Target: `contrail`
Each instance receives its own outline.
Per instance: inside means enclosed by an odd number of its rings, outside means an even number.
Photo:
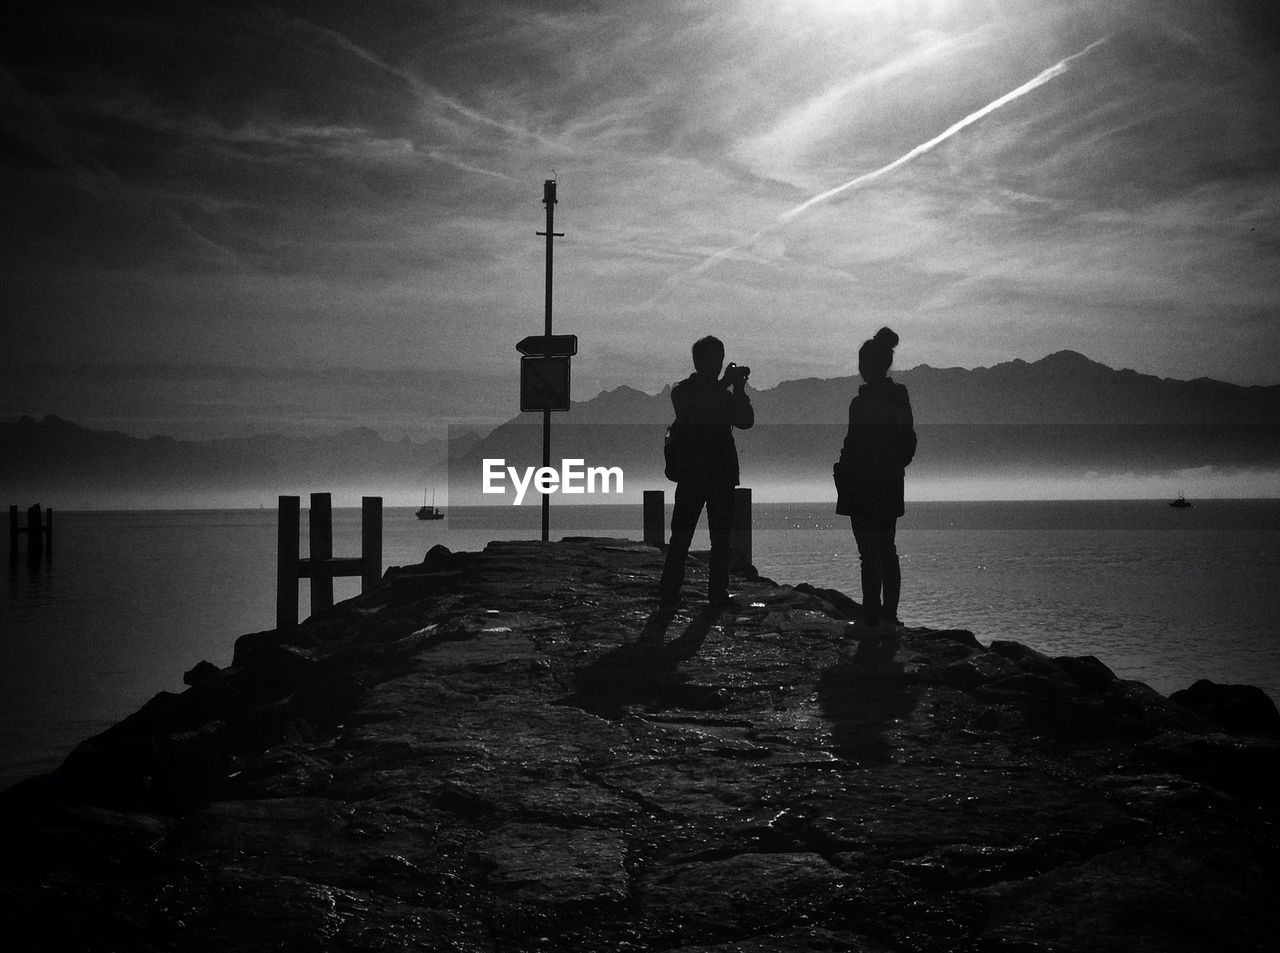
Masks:
[[[919,156],[928,152],[965,128],[1005,105],[1023,96],[1067,71],[1074,60],[1084,56],[1106,41],[1105,37],[1092,43],[1085,48],[1043,71],[1034,78],[953,124],[940,134],[916,147],[889,164],[815,196],[778,217],[779,222],[789,221],[815,205],[888,174]]]
[[[797,206],[779,215],[774,222],[758,231],[745,241],[718,252],[684,273],[700,273],[715,263],[750,245],[779,225],[791,221],[811,208],[846,192],[860,187],[883,177],[931,150],[954,135],[998,109],[1036,89],[1070,69],[1072,62],[1088,54],[1109,38],[1104,38],[1093,42],[1080,51],[1047,68],[1032,79],[958,121],[936,136],[921,144],[884,166],[814,196]]]

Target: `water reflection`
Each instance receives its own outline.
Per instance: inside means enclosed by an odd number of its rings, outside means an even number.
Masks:
[[[22,552],[10,555],[8,566],[8,580],[5,604],[0,614],[0,618],[12,611],[37,610],[54,605],[54,570],[50,552],[46,550],[42,553]]]

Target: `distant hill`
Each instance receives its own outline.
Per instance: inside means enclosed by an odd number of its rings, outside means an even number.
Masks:
[[[975,480],[1036,481],[1163,476],[1197,472],[1206,477],[1243,474],[1260,488],[1257,495],[1278,495],[1280,481],[1266,485],[1266,472],[1280,472],[1280,386],[1244,387],[1207,379],[1179,381],[1110,368],[1073,351],[1061,351],[1034,362],[1017,360],[979,369],[916,367],[891,375],[910,390],[921,446],[912,470],[913,481],[973,485]],[[843,438],[848,405],[862,381],[857,376],[786,381],[763,391],[750,390],[758,424],[749,432],[737,432],[745,483],[791,486],[790,494],[826,493],[831,467]],[[554,458],[581,457],[590,465],[622,466],[636,489],[670,487],[661,474],[662,432],[673,417],[668,387],[654,396],[623,386],[574,405],[569,413],[555,415]],[[538,415],[527,414],[503,424],[475,446],[450,452],[451,500],[479,486],[482,460],[500,457],[520,466],[540,464],[541,434]]]
[[[1115,370],[1072,351],[1061,351],[1032,363],[1017,360],[974,370],[920,366],[893,376],[910,389],[918,418],[929,424],[1214,424],[1263,424],[1280,422],[1280,387],[1243,387],[1203,378],[1195,381],[1178,381],[1140,374],[1132,370]],[[850,397],[857,378],[844,378]],[[779,412],[799,412],[801,407],[791,406]]]
[[[927,424],[1280,424],[1280,385],[1246,387],[1203,378],[1191,381],[1166,379],[1129,370],[1115,370],[1073,351],[1063,350],[1034,362],[1016,360],[985,368],[936,368],[925,365],[891,373],[893,379],[909,388],[917,421]],[[790,380],[763,391],[750,390],[759,421],[771,423],[842,423],[861,380],[856,374],[839,378]],[[672,414],[668,388],[653,396],[623,386],[573,405],[570,415],[575,423],[666,423]]]
[[[178,507],[271,505],[278,495],[327,491],[350,496],[385,494],[396,491],[412,500],[432,480],[444,481],[438,471],[445,452],[444,442],[385,441],[369,428],[350,429],[327,437],[303,438],[269,435],[202,441],[183,441],[161,436],[143,439],[118,432],[94,431],[51,415],[40,421],[27,417],[0,425],[0,489],[10,502],[25,506],[35,502],[68,508],[173,506]]]
[[[913,488],[955,485],[959,494],[991,492],[982,485],[994,481],[1027,481],[1111,479],[1123,491],[1125,478],[1200,478],[1206,490],[1188,484],[1188,492],[1212,492],[1225,476],[1260,488],[1251,495],[1280,496],[1280,386],[1244,387],[1207,379],[1176,381],[1107,367],[1070,350],[1032,362],[1017,360],[979,369],[917,367],[892,374],[911,394],[921,445],[910,474]],[[271,506],[279,494],[328,490],[351,501],[365,493],[412,503],[426,487],[447,487],[449,504],[496,501],[480,493],[483,460],[500,458],[521,468],[541,464],[541,415],[523,413],[483,436],[461,432],[448,449],[443,442],[386,441],[365,427],[315,439],[272,435],[189,442],[91,430],[53,416],[0,424],[0,495],[21,506],[36,502],[68,508],[112,506]],[[783,487],[789,499],[825,499],[850,400],[861,380],[851,377],[786,381],[766,390],[750,390],[758,426],[738,436],[745,484]],[[623,385],[574,404],[570,412],[553,415],[553,460],[579,456],[589,465],[623,467],[632,499],[644,488],[670,488],[661,471],[662,432],[672,418],[669,389],[650,395]]]

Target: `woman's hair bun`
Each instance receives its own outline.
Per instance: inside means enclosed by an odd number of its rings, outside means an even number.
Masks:
[[[873,337],[874,341],[883,346],[890,348],[896,347],[899,342],[899,337],[894,331],[887,327],[882,327]]]

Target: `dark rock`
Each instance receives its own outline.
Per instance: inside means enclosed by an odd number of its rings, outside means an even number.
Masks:
[[[945,644],[953,644],[980,651],[983,647],[972,631],[961,629],[951,629],[933,630],[924,629],[912,631],[914,638],[919,642],[926,644],[940,643]]]
[[[1019,674],[1019,670],[1012,661],[996,653],[984,651],[970,654],[943,667],[937,677],[942,684],[961,689],[971,691],[1006,678]]]
[[[1104,693],[1108,703],[1137,720],[1151,726],[1155,732],[1188,733],[1200,733],[1209,730],[1209,726],[1201,719],[1181,706],[1175,704],[1145,684],[1134,680],[1118,680]]]
[[[1020,883],[984,892],[990,914],[980,932],[980,950],[1092,950],[1101,953],[1131,953],[1137,949],[1191,953],[1212,950],[1267,950],[1280,934],[1280,907],[1272,901],[1277,872],[1276,858],[1261,847],[1235,837],[1171,831],[1150,841],[1102,852],[1078,863],[1063,865]],[[1200,916],[1199,910],[1213,910],[1213,916]]]
[[[278,646],[292,644],[292,640],[308,638],[305,630],[301,633],[290,631],[267,630],[239,636],[235,641],[231,668],[245,668],[254,664],[255,660]]]
[[[1056,739],[1078,742],[1100,742],[1108,739],[1145,740],[1157,734],[1159,729],[1149,722],[1102,698],[1065,696],[1049,693],[1028,698],[1024,707],[1028,726],[1035,731]]]
[[[1013,674],[996,679],[983,686],[980,695],[990,700],[998,700],[1015,696],[1043,700],[1055,699],[1063,695],[1070,687],[1064,680],[1048,678],[1040,674],[1024,671],[1018,671]]]
[[[1232,794],[1280,808],[1280,740],[1219,735],[1190,736],[1167,733],[1145,743],[1134,754],[1148,762],[1171,768],[1182,774]]]
[[[194,685],[211,677],[217,674],[221,669],[206,660],[203,660],[184,674],[183,678],[184,684],[190,685]]]
[[[659,865],[641,880],[637,890],[641,913],[661,923],[679,924],[691,939],[720,932],[750,931],[821,913],[838,899],[847,876],[823,857],[810,853],[747,853],[716,860]]]
[[[455,562],[455,554],[447,547],[441,544],[434,544],[426,553],[420,565],[425,568],[431,569],[447,567]]]
[[[277,643],[263,645],[256,654],[251,665],[259,673],[268,680],[279,684],[284,688],[304,683],[314,676],[318,667],[316,654],[310,649],[288,644]]]
[[[355,672],[339,671],[334,674],[313,681],[299,688],[292,697],[292,707],[302,716],[317,725],[335,727],[340,724],[345,714],[353,709],[369,690],[368,684]]]
[[[1114,672],[1094,656],[1057,656],[1053,660],[1072,680],[1081,689],[1088,692],[1102,692],[1112,687],[1119,680]]]
[[[1027,729],[1027,719],[1025,713],[1019,708],[1006,705],[991,705],[981,709],[979,713],[972,719],[971,724],[975,730],[990,732],[998,732],[1002,731],[1011,733]]]
[[[1219,684],[1207,679],[1200,679],[1188,688],[1175,692],[1169,696],[1170,701],[1188,708],[1204,719],[1225,730],[1238,733],[1270,735],[1280,734],[1280,715],[1274,702],[1259,688],[1246,685]]]
[[[1021,879],[1053,868],[1061,859],[1060,852],[1044,840],[1034,839],[1028,842],[1003,846],[977,845],[964,843],[948,845],[921,858],[915,858],[903,864],[903,868],[939,887],[950,889],[981,886]]]
[[[832,608],[832,614],[844,619],[853,620],[860,618],[861,612],[861,604],[838,590],[814,587],[806,583],[802,583],[794,587],[798,591],[817,597]]]
[[[1025,672],[1056,683],[1065,688],[1073,685],[1072,681],[1062,666],[1048,656],[1020,643],[1000,640],[991,642],[990,650],[1012,662]]]
[[[614,831],[572,829],[542,824],[508,824],[497,829],[472,848],[471,859],[485,869],[486,881],[517,901],[544,904],[572,904],[579,909],[583,906],[612,907],[620,913],[629,900],[629,880],[625,867],[627,849],[625,841]]]

